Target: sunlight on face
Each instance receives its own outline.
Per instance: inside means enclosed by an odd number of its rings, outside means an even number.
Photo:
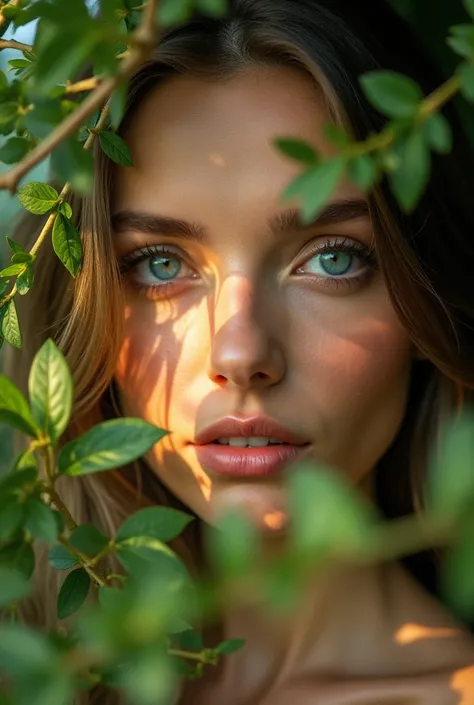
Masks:
[[[172,432],[146,455],[147,463],[174,494],[209,523],[223,507],[243,508],[264,528],[277,531],[284,525],[286,509],[283,468],[253,477],[231,476],[216,471],[193,444],[199,434],[225,416],[267,416],[306,442],[304,453],[343,472],[355,484],[366,483],[377,461],[393,441],[404,415],[411,363],[411,341],[394,313],[381,275],[369,251],[374,236],[358,190],[349,183],[341,183],[325,220],[304,229],[278,216],[299,204],[279,201],[284,187],[300,172],[300,165],[284,157],[271,143],[276,136],[299,137],[330,154],[321,129],[327,118],[310,78],[292,68],[259,68],[224,83],[183,76],[174,78],[152,92],[137,111],[126,135],[136,166],[116,169],[112,209],[117,255],[122,265],[126,296],[125,335],[115,374],[124,415],[139,416]],[[254,454],[270,454],[275,448],[256,448]]]

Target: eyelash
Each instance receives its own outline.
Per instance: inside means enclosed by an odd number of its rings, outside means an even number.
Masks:
[[[328,239],[324,244],[315,246],[312,251],[304,253],[301,266],[293,267],[293,271],[299,270],[315,256],[331,252],[341,252],[356,256],[367,267],[359,276],[341,277],[328,275],[323,277],[313,274],[309,274],[312,280],[317,279],[324,282],[321,286],[339,289],[340,285],[352,288],[363,282],[373,271],[380,268],[373,248],[346,239],[338,241]],[[120,258],[119,265],[120,274],[124,276],[131,272],[139,263],[160,255],[171,255],[177,257],[186,265],[186,259],[178,249],[178,251],[167,245],[146,245],[144,247]],[[166,297],[170,289],[176,289],[178,280],[170,280],[169,282],[151,286],[137,283],[133,283],[134,288],[153,300]],[[306,276],[303,271],[296,276]]]

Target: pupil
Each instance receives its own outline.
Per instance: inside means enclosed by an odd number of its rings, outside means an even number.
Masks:
[[[335,252],[333,253],[325,253],[321,255],[321,265],[326,272],[333,275],[337,274],[339,275],[344,274],[349,270],[353,256],[349,253]]]
[[[181,268],[181,263],[178,257],[166,255],[161,255],[153,258],[150,262],[150,269],[153,275],[162,280],[170,280],[177,276]]]

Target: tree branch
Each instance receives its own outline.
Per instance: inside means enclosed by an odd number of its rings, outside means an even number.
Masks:
[[[155,16],[158,0],[150,0],[143,12],[142,22],[131,37],[132,43],[129,56],[123,60],[118,72],[115,76],[105,79],[91,94],[87,96],[78,108],[72,113],[47,137],[11,170],[0,177],[0,189],[8,189],[13,195],[16,191],[18,182],[38,163],[47,157],[55,147],[59,144],[70,134],[79,129],[88,116],[96,109],[101,107],[118,85],[134,73],[149,57],[152,53],[157,41],[157,30],[155,20]]]
[[[92,77],[87,79],[82,80],[75,83],[67,83],[65,91],[66,94],[72,94],[81,92],[85,91],[94,90],[99,85],[102,80],[100,77]]]
[[[12,39],[8,40],[0,39],[0,50],[7,49],[16,49],[22,51],[32,51],[32,46]],[[2,19],[0,16],[0,21]]]

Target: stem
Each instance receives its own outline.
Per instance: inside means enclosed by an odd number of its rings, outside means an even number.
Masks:
[[[74,83],[69,83],[66,85],[65,94],[73,94],[85,91],[94,90],[99,84],[102,79],[99,77],[93,77]]]
[[[131,36],[132,47],[129,56],[123,60],[117,74],[102,81],[91,94],[87,96],[77,109],[73,112],[40,143],[30,152],[12,169],[0,176],[0,189],[8,189],[13,195],[16,191],[18,182],[38,163],[48,156],[52,150],[70,134],[80,128],[86,118],[96,109],[101,107],[118,85],[126,80],[131,75],[151,56],[157,40],[157,33],[155,21],[155,16],[158,0],[150,0],[144,9],[141,24]]]
[[[0,50],[7,49],[14,49],[22,51],[32,51],[32,46],[12,39],[8,40],[0,39]],[[0,15],[0,25],[1,23],[1,17]]]
[[[207,658],[201,653],[189,652],[175,649],[168,649],[168,654],[172,656],[194,660],[204,664],[210,663],[205,659]]]
[[[94,581],[101,587],[107,587],[107,579],[102,575],[100,571],[96,571],[89,563],[85,556],[74,548],[66,538],[60,536],[58,539],[59,543],[70,553],[77,558],[83,568],[84,568],[91,578]]]
[[[10,7],[14,7],[19,5],[20,1],[21,0],[11,0],[6,6]],[[0,9],[0,28],[2,25],[6,20],[6,19],[2,12],[4,8]]]

